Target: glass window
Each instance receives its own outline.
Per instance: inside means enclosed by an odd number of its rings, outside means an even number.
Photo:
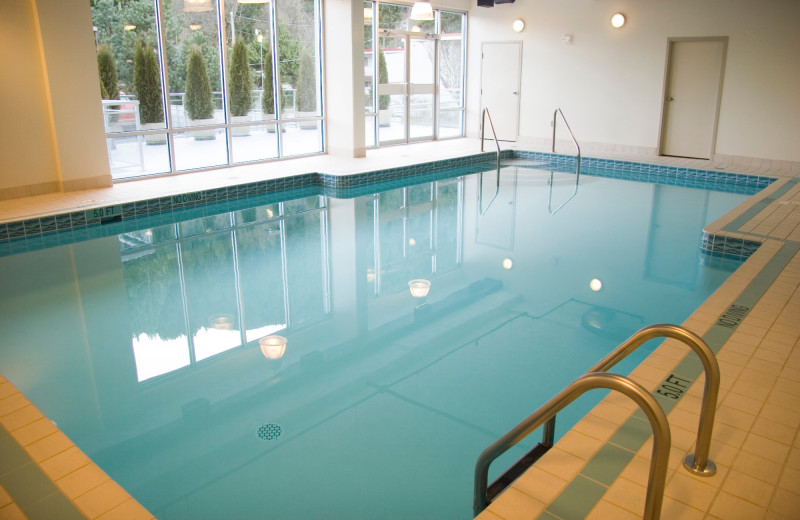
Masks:
[[[459,12],[434,10],[435,19],[428,21],[411,20],[411,6],[386,3],[365,2],[364,56],[365,76],[365,142],[368,147],[379,145],[464,136],[465,15]],[[378,7],[379,15],[377,22],[370,16]]]
[[[322,103],[319,0],[279,0],[241,3],[233,0],[177,0],[158,2],[151,0],[91,0],[105,125],[112,177],[118,179],[322,152]]]
[[[460,13],[442,11],[441,16],[441,30],[439,44],[439,138],[462,136],[464,132],[463,128],[464,114],[464,67],[465,62],[464,27],[465,15]]]

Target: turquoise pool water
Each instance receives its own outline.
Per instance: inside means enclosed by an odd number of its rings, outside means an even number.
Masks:
[[[701,229],[748,195],[583,175],[576,192],[574,175],[532,168],[530,164],[511,166],[481,174],[457,170],[429,181],[341,198],[296,192],[286,201],[254,200],[254,207],[229,211],[203,207],[178,223],[167,215],[124,233],[0,258],[0,370],[111,476],[160,519],[243,518],[319,519],[471,518],[473,466],[479,453],[641,326],[661,322],[681,323],[740,263],[700,254]],[[559,434],[575,422],[600,395],[589,395],[557,418]],[[284,355],[268,360],[257,340],[272,333],[288,338]],[[414,299],[407,288],[412,278],[432,281],[427,298]],[[509,464],[539,439],[535,437],[496,464]],[[647,353],[644,349],[617,369],[626,373]]]

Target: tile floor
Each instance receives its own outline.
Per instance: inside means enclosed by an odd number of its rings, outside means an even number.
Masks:
[[[719,471],[712,477],[695,477],[680,466],[684,455],[692,451],[698,424],[704,378],[687,346],[669,339],[632,373],[632,378],[653,392],[673,373],[693,382],[671,406],[668,416],[672,438],[662,517],[673,519],[791,519],[800,516],[800,277],[800,175],[783,164],[759,161],[736,164],[718,164],[686,159],[643,157],[597,152],[592,156],[773,176],[780,179],[707,228],[712,233],[764,241],[761,247],[683,325],[704,338],[718,357],[722,378],[710,454]],[[622,395],[612,395],[605,399],[536,464],[482,513],[479,519],[634,519],[642,516],[652,444],[646,424],[635,412],[635,405]],[[0,377],[0,519],[49,518],[151,519],[153,517],[86,457],[10,383]],[[463,139],[372,150],[362,160],[322,156],[117,184],[112,188],[0,201],[0,222],[204,189],[314,171],[335,174],[362,172],[470,154],[481,150],[478,139]],[[732,330],[721,317],[733,305],[748,309]],[[40,496],[25,492],[33,482]]]

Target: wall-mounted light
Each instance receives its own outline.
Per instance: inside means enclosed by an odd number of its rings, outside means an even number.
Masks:
[[[434,16],[433,12],[432,7],[429,1],[423,0],[419,0],[414,3],[409,18],[413,20],[426,21],[430,21],[434,20]]]
[[[624,14],[620,12],[613,14],[611,20],[611,25],[615,28],[619,28],[623,27],[626,21],[626,18]]]
[[[264,356],[269,359],[279,359],[284,355],[287,343],[287,339],[284,337],[276,335],[271,335],[261,338],[259,341],[260,348]]]
[[[512,25],[512,29],[516,32],[522,32],[525,28],[526,25],[524,20],[522,19],[517,19],[513,21]]]

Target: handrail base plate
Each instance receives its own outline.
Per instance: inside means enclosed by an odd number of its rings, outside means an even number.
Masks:
[[[695,458],[694,454],[688,454],[684,459],[683,464],[686,469],[694,474],[698,476],[709,477],[715,475],[717,471],[716,466],[711,460],[708,460],[704,468],[700,468],[696,466],[695,462]]]

